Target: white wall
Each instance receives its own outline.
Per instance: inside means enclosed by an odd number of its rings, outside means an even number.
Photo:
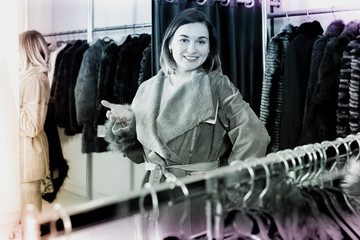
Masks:
[[[0,107],[1,116],[0,121],[0,151],[1,155],[0,180],[0,224],[15,220],[19,217],[20,201],[20,185],[19,150],[18,105],[18,83],[17,85],[18,61],[17,57],[18,49],[17,41],[18,39],[18,32],[24,27],[19,24],[19,15],[20,9],[17,1],[6,2],[6,7],[1,6],[0,11],[0,28],[6,36],[1,38],[0,43],[0,77],[1,81],[0,96],[1,96]],[[10,22],[13,24],[8,24]]]
[[[29,29],[35,29],[46,35],[48,33],[87,29],[88,21],[88,0],[29,0]],[[144,172],[142,164],[134,166],[129,159],[125,158],[119,153],[105,152],[107,153],[93,153],[93,184],[94,198],[112,194],[125,194],[134,188],[137,189],[141,186],[141,182]],[[94,28],[118,26],[138,24],[151,23],[151,1],[147,0],[128,1],[108,0],[94,0],[94,10],[93,14],[94,18]],[[68,162],[69,166],[69,175],[63,187],[64,189],[86,197],[86,169],[87,158],[86,154],[81,153],[81,134],[71,137],[64,135],[63,129],[59,128],[59,131],[64,157]],[[140,33],[144,32],[151,33],[151,28],[143,29],[114,31],[100,32],[94,33],[94,38],[93,42],[98,38],[102,38],[106,35],[120,43],[127,35],[135,32]],[[74,39],[86,39],[86,34],[79,34],[77,35],[47,38],[48,41]]]

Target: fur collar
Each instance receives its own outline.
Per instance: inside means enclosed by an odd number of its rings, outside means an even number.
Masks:
[[[144,146],[161,154],[165,157],[168,157],[166,153],[167,152],[165,144],[188,131],[200,123],[214,116],[215,112],[212,96],[209,78],[203,71],[193,72],[189,80],[177,87],[167,100],[164,99],[169,89],[164,89],[165,82],[170,80],[161,70],[157,75],[142,84],[139,88],[132,104],[132,109],[136,117],[137,133],[138,139]]]

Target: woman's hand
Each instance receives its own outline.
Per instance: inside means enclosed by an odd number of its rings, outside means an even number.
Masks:
[[[130,125],[134,118],[134,114],[125,107],[122,105],[118,104],[114,104],[109,102],[105,100],[102,100],[101,103],[103,106],[110,109],[106,112],[106,116],[110,121],[115,122],[121,123],[125,126],[126,126]]]

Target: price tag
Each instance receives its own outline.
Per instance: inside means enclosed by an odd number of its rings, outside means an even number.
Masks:
[[[104,138],[105,136],[105,126],[103,125],[98,125],[97,128],[97,137]]]

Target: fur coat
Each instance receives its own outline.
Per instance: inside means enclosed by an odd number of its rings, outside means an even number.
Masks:
[[[284,71],[284,76],[282,102],[279,146],[280,144],[280,149],[291,149],[297,146],[301,134],[306,92],[309,75],[311,56],[314,42],[323,34],[323,29],[318,21],[314,21],[312,22],[306,22],[300,25],[295,38],[290,43],[287,49],[286,53]]]
[[[114,87],[115,75],[117,63],[117,59],[118,51],[122,48],[114,42],[110,42],[103,51],[100,64],[99,74],[97,82],[96,108],[94,123],[94,125],[103,125],[105,122],[107,108],[106,110],[101,104],[101,100],[106,100],[110,102],[114,102],[114,94],[113,96]]]
[[[310,143],[321,142],[325,140],[333,140],[337,137],[336,130],[336,114],[338,90],[342,55],[349,42],[357,36],[359,32],[359,23],[351,20],[345,27],[339,37],[336,37],[330,40],[327,44],[324,51],[324,55],[319,68],[319,80],[315,87],[307,118],[304,120],[304,124],[300,140],[298,145],[302,145]]]
[[[350,134],[356,134],[359,130],[359,85],[360,78],[359,73],[359,69],[360,43],[360,36],[356,36],[358,37],[350,42],[344,51],[341,62],[338,99],[337,101],[336,118],[336,131],[338,137],[345,137]]]
[[[344,22],[341,20],[335,20],[329,25],[324,35],[322,36],[314,43],[312,52],[309,77],[306,93],[305,105],[304,114],[304,119],[306,119],[308,110],[309,110],[314,89],[315,85],[317,84],[318,80],[319,67],[323,57],[324,51],[328,41],[334,38],[339,36],[343,30],[345,26]]]
[[[263,78],[259,119],[265,124],[271,138],[268,148],[269,153],[279,150],[280,122],[282,105],[283,83],[285,59],[286,51],[290,42],[290,38],[295,34],[297,28],[288,23],[275,37],[271,38],[268,44],[266,54],[266,67]]]
[[[143,82],[151,78],[152,77],[151,68],[151,50],[152,46],[151,41],[150,43],[144,50],[142,54],[141,66],[140,70],[138,83],[139,85]]]
[[[151,38],[150,34],[142,34],[138,36],[129,36],[123,44],[118,54],[117,64],[114,87],[114,103],[125,104],[131,104],[132,100],[134,97],[138,88],[139,75],[141,66],[142,54],[144,49],[149,45]]]
[[[80,64],[82,61],[82,56],[84,52],[88,46],[87,42],[82,40],[77,40],[67,49],[65,51],[62,56],[58,71],[57,79],[57,83],[55,87],[55,93],[54,93],[56,108],[55,116],[58,127],[64,128],[65,135],[71,136],[81,132],[81,128],[74,126],[74,113],[70,110],[75,109],[74,94],[74,90],[77,73],[79,72]]]
[[[78,124],[83,124],[82,139],[82,153],[103,152],[107,150],[107,144],[103,138],[97,135],[97,126],[94,125],[95,114],[96,110],[96,104],[97,86],[100,64],[103,51],[110,42],[107,42],[99,38],[95,43],[90,46],[84,53],[74,91],[75,95],[75,99],[76,115]]]

